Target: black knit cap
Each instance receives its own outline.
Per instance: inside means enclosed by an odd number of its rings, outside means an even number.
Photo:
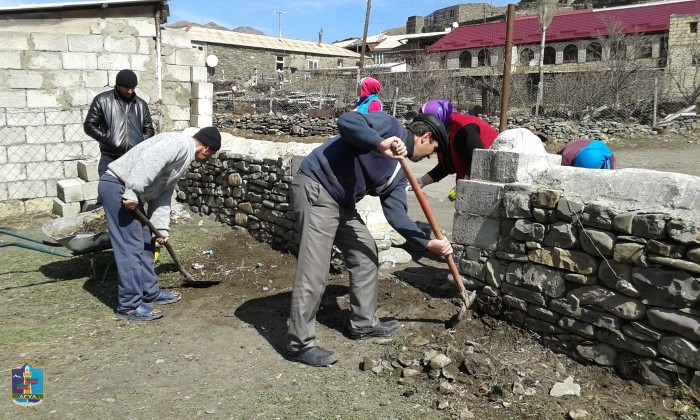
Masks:
[[[206,127],[199,130],[193,137],[200,141],[204,145],[208,147],[214,151],[218,151],[221,147],[221,137],[220,133],[218,129],[214,127]]]
[[[128,88],[135,88],[138,83],[137,76],[132,70],[125,69],[118,72],[115,83],[117,85]]]
[[[438,141],[438,152],[444,153],[449,150],[449,140],[447,132],[445,127],[441,120],[436,116],[432,114],[425,113],[421,113],[416,116],[412,121],[420,121],[428,124],[431,128],[431,132],[433,133],[433,137]]]

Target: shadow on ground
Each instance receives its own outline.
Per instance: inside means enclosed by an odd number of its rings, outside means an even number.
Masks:
[[[235,310],[234,314],[239,319],[255,328],[281,356],[288,358],[286,332],[287,334],[287,319],[289,315],[291,296],[291,291],[273,295],[247,300]],[[340,285],[328,285],[323,296],[317,316],[317,322],[348,336],[349,310],[340,308],[338,304],[338,298],[348,294],[348,287]]]

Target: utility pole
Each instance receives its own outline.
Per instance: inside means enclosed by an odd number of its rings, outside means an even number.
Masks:
[[[371,5],[371,0],[367,0],[366,13],[364,27],[362,42],[361,49],[361,53],[360,62],[358,68],[357,79],[357,83],[359,83],[361,77],[361,73],[364,67],[365,52],[366,46],[366,41],[367,37]]]
[[[281,24],[281,16],[282,14],[286,14],[288,12],[282,11],[273,11],[274,14],[275,12],[278,16],[278,26],[279,36],[278,36],[280,40],[282,39]]]

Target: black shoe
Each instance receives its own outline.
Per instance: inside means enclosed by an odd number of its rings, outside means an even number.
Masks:
[[[316,346],[292,354],[292,360],[312,366],[317,367],[322,367],[334,364],[339,358],[338,354],[334,351],[329,351]]]
[[[351,339],[363,339],[381,337],[391,337],[398,333],[402,327],[399,321],[395,320],[389,320],[384,322],[380,322],[372,331],[364,333],[360,333],[351,331]]]

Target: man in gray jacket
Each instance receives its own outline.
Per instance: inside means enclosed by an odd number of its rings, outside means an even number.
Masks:
[[[402,327],[397,320],[380,321],[377,315],[378,273],[378,255],[375,241],[354,205],[366,195],[379,196],[386,220],[406,239],[440,256],[452,254],[452,247],[447,239],[431,239],[408,217],[406,195],[407,180],[398,162],[405,157],[417,162],[439,151],[445,152],[448,140],[445,127],[435,115],[420,114],[406,127],[394,117],[382,112],[363,114],[351,111],[341,116],[338,121],[339,135],[313,150],[303,161],[290,187],[290,202],[300,240],[287,335],[287,347],[292,360],[314,366],[326,366],[337,362],[338,354],[316,345],[316,316],[327,282],[332,246],[336,245],[343,254],[349,274],[350,292],[350,336],[354,339],[394,336]]]
[[[170,204],[175,185],[185,174],[193,161],[207,162],[221,146],[221,135],[215,127],[205,127],[192,136],[176,133],[162,133],[145,142],[140,143],[109,165],[106,171],[100,178],[98,191],[107,219],[110,237],[118,273],[118,294],[117,319],[133,321],[149,321],[162,317],[162,312],[154,308],[149,304],[170,304],[180,300],[180,293],[160,290],[157,277],[153,268],[153,253],[155,245],[148,227],[142,225],[133,212],[139,206],[142,212],[146,203],[148,210],[147,216],[164,238],[154,240],[162,246],[169,238]]]
[[[138,83],[136,74],[132,70],[125,69],[118,72],[116,77],[114,89],[97,95],[92,102],[84,123],[84,130],[86,134],[99,142],[101,156],[98,166],[98,172],[100,176],[104,173],[110,163],[144,140],[154,135],[154,128],[147,103],[135,94],[135,88]]]

